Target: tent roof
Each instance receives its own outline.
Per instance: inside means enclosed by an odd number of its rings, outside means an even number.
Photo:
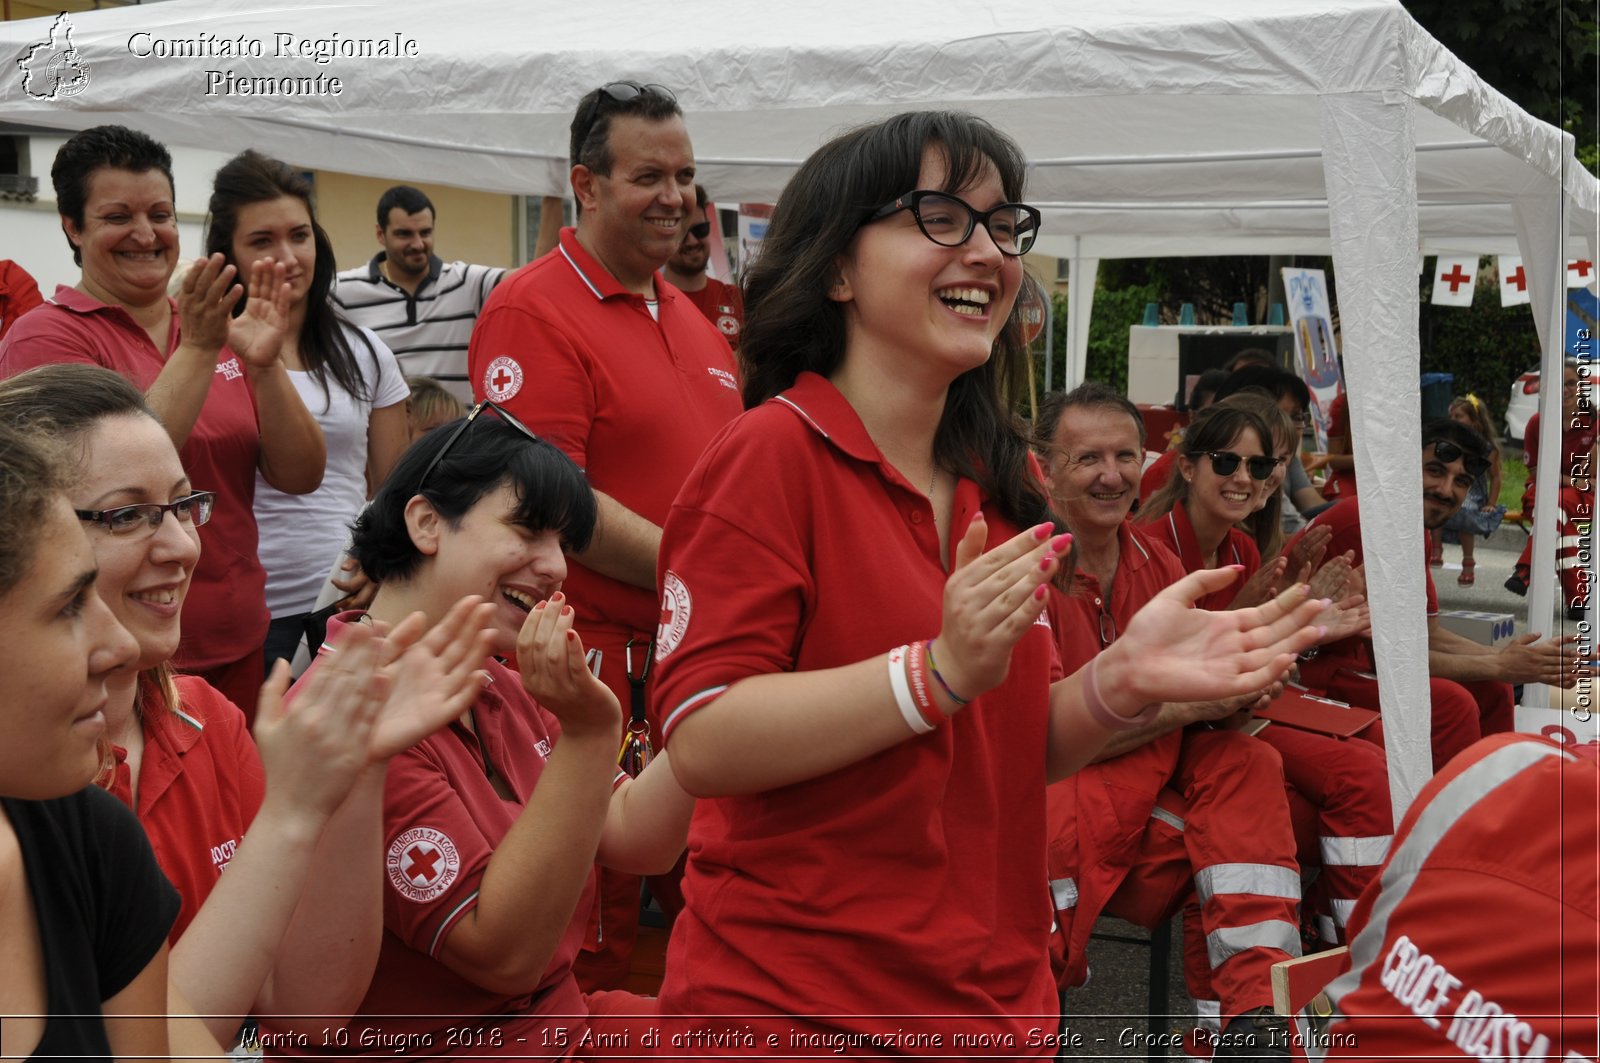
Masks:
[[[1571,164],[1572,139],[1508,102],[1423,31],[1395,0],[1226,0],[1225,4],[1145,0],[1131,12],[1094,0],[986,0],[958,5],[918,0],[773,5],[693,0],[665,19],[658,3],[604,0],[600,18],[499,0],[450,9],[417,0],[358,0],[290,6],[253,0],[173,0],[167,3],[73,15],[73,41],[92,75],[85,90],[69,99],[31,100],[17,77],[4,80],[0,98],[10,120],[73,128],[114,120],[135,125],[171,143],[265,151],[303,166],[525,194],[565,194],[568,127],[576,101],[589,87],[621,77],[674,87],[687,113],[703,181],[722,202],[774,200],[799,160],[840,129],[914,106],[946,106],[980,112],[1019,139],[1031,160],[1028,197],[1047,211],[1045,251],[1069,253],[1062,236],[1082,236],[1077,253],[1092,256],[1322,249],[1327,232],[1318,96],[1380,89],[1412,99],[1424,244],[1448,237],[1464,250],[1515,250],[1508,202],[1548,177],[1563,182],[1582,216],[1600,206],[1594,178]],[[250,77],[339,77],[339,96],[207,95],[209,69]],[[415,57],[307,59],[279,55],[283,42],[395,41],[415,40]],[[0,24],[0,55],[21,57],[49,35],[51,19]],[[135,55],[240,39],[259,45],[263,57]]]

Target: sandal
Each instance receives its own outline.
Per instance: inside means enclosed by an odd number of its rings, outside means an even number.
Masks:
[[[1443,563],[1443,544],[1442,539],[1437,539],[1432,541],[1429,555],[1429,565],[1432,567],[1442,567]]]
[[[1472,586],[1475,582],[1475,559],[1469,558],[1464,558],[1462,562],[1462,569],[1458,577],[1458,584],[1462,586]]]

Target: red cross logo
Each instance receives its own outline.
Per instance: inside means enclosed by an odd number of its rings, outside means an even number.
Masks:
[[[507,370],[501,368],[496,373],[492,380],[492,384],[496,390],[503,390],[511,384],[514,378]]]
[[[500,356],[492,360],[485,369],[483,379],[486,397],[497,402],[506,402],[520,391],[524,378],[523,369],[512,357]]]
[[[659,624],[665,627],[671,627],[674,609],[670,601],[663,602],[663,606],[658,619]]]
[[[435,876],[440,855],[436,850],[426,849],[419,845],[414,845],[407,851],[406,856],[408,863],[404,870],[408,878],[420,885],[425,884]]]
[[[1463,271],[1460,264],[1456,263],[1452,267],[1451,273],[1442,275],[1440,279],[1449,284],[1452,295],[1456,294],[1459,287],[1469,281],[1471,277]]]
[[[1510,274],[1504,278],[1504,283],[1514,286],[1518,292],[1526,291],[1526,276],[1522,266],[1518,265],[1516,269]]]
[[[1577,260],[1569,264],[1569,270],[1576,273],[1580,279],[1586,278],[1593,264],[1587,260]]]

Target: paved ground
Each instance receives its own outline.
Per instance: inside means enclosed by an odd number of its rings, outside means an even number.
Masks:
[[[1088,986],[1070,993],[1066,1001],[1066,1029],[1082,1038],[1082,1045],[1063,1053],[1077,1059],[1180,1058],[1181,1051],[1147,1050],[1142,1039],[1149,1024],[1147,999],[1150,952],[1148,947],[1097,939],[1090,946],[1091,981]],[[1475,548],[1476,580],[1472,587],[1459,586],[1461,552],[1459,546],[1445,546],[1445,566],[1432,570],[1442,609],[1514,613],[1519,634],[1527,630],[1527,600],[1508,591],[1503,586],[1527,537],[1517,527],[1505,527],[1488,540],[1480,540]],[[1180,929],[1175,920],[1172,930],[1173,948],[1167,980],[1169,1004],[1166,1015],[1154,1024],[1157,1029],[1180,1034],[1191,1026],[1192,1004],[1183,985]],[[1096,933],[1148,939],[1148,932],[1118,920],[1101,919]],[[1570,629],[1571,623],[1554,619],[1543,631],[1548,635]]]

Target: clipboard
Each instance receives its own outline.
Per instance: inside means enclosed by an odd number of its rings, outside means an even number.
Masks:
[[[1353,737],[1365,729],[1380,716],[1377,712],[1313,694],[1306,688],[1293,684],[1286,684],[1284,692],[1264,709],[1255,710],[1256,716],[1284,726],[1324,734],[1343,739]]]

